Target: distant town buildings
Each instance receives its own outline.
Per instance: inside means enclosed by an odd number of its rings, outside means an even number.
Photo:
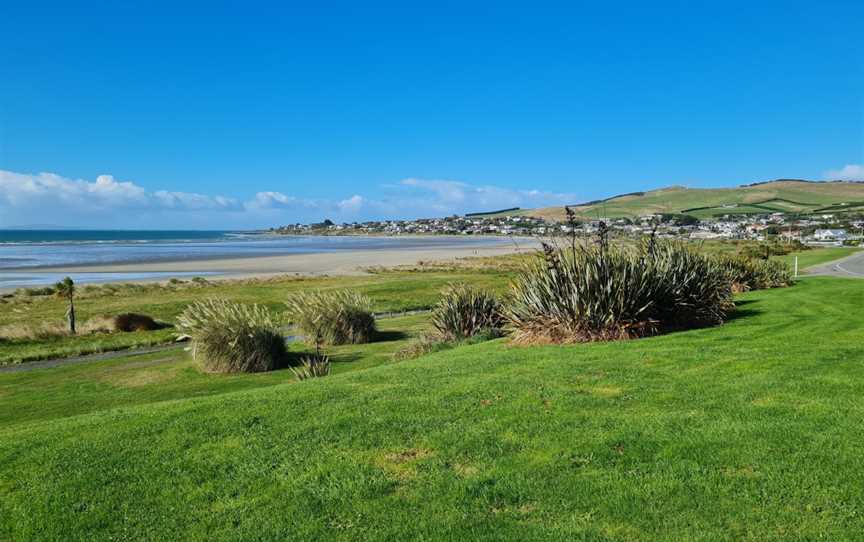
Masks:
[[[357,222],[337,224],[328,220],[313,224],[293,224],[270,229],[273,233],[286,234],[350,235],[485,235],[550,237],[569,235],[588,236],[596,234],[601,221],[605,222],[613,236],[639,237],[653,232],[661,237],[698,240],[764,240],[773,238],[789,242],[796,241],[817,244],[832,244],[855,243],[861,241],[864,217],[844,218],[830,214],[798,216],[791,216],[773,212],[762,215],[727,215],[703,219],[681,214],[655,214],[634,218],[612,218],[578,221],[574,224],[515,214],[509,215],[474,215],[408,220],[392,220]]]
[[[838,241],[842,242],[848,240],[848,235],[845,229],[816,229],[812,237],[817,241],[826,241],[831,242]]]

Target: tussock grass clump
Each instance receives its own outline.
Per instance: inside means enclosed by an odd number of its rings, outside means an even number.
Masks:
[[[287,356],[286,346],[277,321],[267,309],[261,306],[234,303],[223,299],[211,299],[192,303],[178,318],[179,328],[192,339],[192,355],[202,366],[205,371],[215,373],[259,372],[275,369]]]
[[[402,361],[419,358],[425,355],[451,349],[460,346],[475,344],[499,338],[503,336],[503,330],[499,329],[490,329],[488,328],[468,338],[457,340],[450,340],[443,338],[436,332],[423,334],[410,342],[392,354],[393,361]]]
[[[300,363],[297,367],[290,367],[290,369],[298,379],[300,381],[312,378],[318,378],[330,375],[330,361],[329,357],[320,355],[313,355],[301,358]]]
[[[371,310],[371,300],[367,297],[351,290],[341,290],[337,291],[322,291],[302,292],[294,295],[286,302],[288,318],[294,323],[309,342],[316,345],[336,345],[368,343],[373,339],[376,331],[376,322]]]
[[[417,358],[430,353],[448,349],[454,346],[453,342],[444,340],[436,334],[425,334],[409,342],[403,347],[396,351],[392,356],[395,361],[403,361]]]
[[[791,286],[794,282],[793,273],[789,265],[781,260],[772,260],[754,259],[743,255],[735,256],[722,255],[717,257],[718,264],[724,269],[728,279],[732,284],[734,290],[738,292],[763,289],[786,287]]]
[[[431,323],[440,337],[446,340],[462,340],[490,330],[500,330],[503,324],[500,304],[495,295],[490,292],[462,283],[449,285],[443,292],[439,301],[432,310]]]
[[[639,249],[604,245],[587,247],[574,245],[566,249],[556,249],[546,244],[543,256],[527,264],[513,282],[510,301],[505,307],[505,314],[517,343],[558,342],[564,343],[634,338],[671,330],[720,324],[733,308],[731,287],[723,268],[710,258],[692,251],[680,243],[653,241]]]

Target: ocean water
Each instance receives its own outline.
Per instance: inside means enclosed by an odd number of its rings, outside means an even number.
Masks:
[[[4,288],[50,284],[62,277],[50,270],[55,267],[198,260],[365,250],[409,248],[430,248],[452,246],[486,246],[508,242],[499,238],[477,237],[456,238],[450,237],[417,237],[287,236],[233,231],[32,230],[0,230],[0,288]],[[100,282],[116,280],[134,280],[192,275],[204,275],[206,273],[97,273],[77,273],[74,278],[80,282]]]

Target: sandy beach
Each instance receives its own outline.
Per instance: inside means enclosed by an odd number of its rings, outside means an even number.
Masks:
[[[208,279],[220,279],[266,277],[285,274],[314,275],[355,275],[365,273],[367,268],[380,266],[387,267],[417,264],[421,262],[454,262],[462,258],[497,256],[532,250],[539,246],[537,239],[514,239],[514,242],[487,246],[452,246],[428,248],[408,248],[327,252],[321,253],[192,260],[93,265],[46,267],[26,271],[31,274],[44,273],[56,274],[99,273],[123,274],[160,273],[158,277],[128,280],[118,277],[109,282],[128,282],[161,281],[171,278],[172,273],[187,277],[195,273],[207,274]]]

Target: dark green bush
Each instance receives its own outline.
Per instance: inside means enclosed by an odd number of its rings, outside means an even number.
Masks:
[[[661,330],[686,329],[720,324],[734,308],[731,285],[726,274],[714,259],[693,250],[679,242],[666,241],[643,247],[642,261],[646,267],[644,271],[650,282],[650,286],[646,293],[646,302],[650,303],[648,310],[650,319],[656,322]]]
[[[255,372],[272,370],[282,364],[287,357],[286,345],[276,320],[267,309],[258,305],[237,304],[223,299],[213,299],[194,303],[188,306],[178,319],[179,328],[191,339],[193,356],[207,372],[220,373]]]
[[[304,292],[293,295],[286,303],[289,320],[297,326],[308,342],[318,345],[334,345],[368,343],[373,339],[376,331],[375,319],[371,311],[371,299],[354,291],[341,290],[339,291],[324,291]]]
[[[431,323],[441,338],[448,340],[461,340],[489,330],[500,330],[503,324],[503,320],[500,303],[494,294],[472,286],[460,283],[448,286],[442,293],[441,298],[432,310]]]
[[[23,294],[23,295],[32,297],[41,296],[48,296],[55,295],[56,291],[55,288],[48,286],[50,287],[26,288],[20,290]]]
[[[146,315],[134,313],[124,313],[114,317],[113,322],[114,331],[124,332],[147,331],[157,330],[165,327],[158,323],[151,317]]]
[[[546,245],[543,256],[529,263],[517,276],[512,286],[512,294],[505,310],[505,314],[517,342],[576,342],[631,338],[654,334],[664,331],[720,324],[734,307],[729,281],[722,267],[710,258],[692,251],[680,243],[653,241],[642,248],[579,246],[561,250]]]
[[[715,258],[724,271],[736,292],[792,286],[794,280],[792,270],[788,264],[781,260],[772,260],[754,259],[743,255],[735,256],[722,255]]]

